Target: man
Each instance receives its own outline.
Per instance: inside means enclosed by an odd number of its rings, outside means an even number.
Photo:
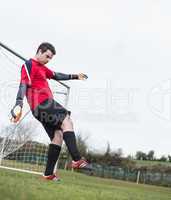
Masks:
[[[14,122],[18,122],[21,116],[23,104],[23,99],[25,95],[33,115],[37,120],[41,122],[49,137],[51,141],[48,151],[48,158],[45,171],[43,178],[49,180],[59,180],[59,177],[53,173],[55,164],[58,159],[61,150],[62,140],[64,140],[66,145],[73,160],[70,167],[80,169],[78,168],[89,169],[89,164],[85,160],[81,158],[80,154],[77,148],[75,135],[72,121],[70,117],[70,112],[53,99],[53,95],[46,79],[61,80],[73,80],[71,79],[83,80],[88,77],[84,74],[69,74],[57,73],[49,69],[45,66],[53,57],[56,53],[55,48],[49,43],[42,43],[38,48],[35,57],[26,62],[26,65],[22,65],[21,75],[21,79],[15,105],[11,111],[12,118]]]

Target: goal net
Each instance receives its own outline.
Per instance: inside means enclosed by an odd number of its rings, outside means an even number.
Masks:
[[[24,101],[23,116],[18,124],[12,124],[9,119],[9,114],[12,107],[14,106],[19,84],[21,67],[24,62],[24,58],[0,42],[0,66],[1,70],[0,77],[0,111],[1,115],[0,122],[0,168],[5,168],[27,172],[34,173],[42,173],[44,169],[47,159],[47,152],[50,141],[41,124],[33,117],[31,113],[28,105],[25,98]],[[68,102],[69,94],[69,87],[65,84],[60,82],[52,81],[49,83],[54,95],[54,97],[60,103],[66,107]]]

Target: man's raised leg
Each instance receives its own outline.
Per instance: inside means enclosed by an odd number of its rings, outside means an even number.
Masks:
[[[89,169],[90,171],[90,166],[87,162],[86,160],[82,159],[81,160],[81,156],[77,147],[75,134],[74,131],[73,127],[73,123],[69,115],[67,115],[62,124],[61,128],[63,131],[63,138],[70,154],[73,160],[71,166],[73,168],[74,168],[81,169],[79,168],[85,169]]]

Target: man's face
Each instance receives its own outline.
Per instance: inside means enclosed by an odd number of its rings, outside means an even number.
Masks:
[[[45,51],[47,52],[42,53],[40,49],[36,56],[38,61],[42,64],[44,65],[48,63],[53,57],[53,53],[49,50]]]

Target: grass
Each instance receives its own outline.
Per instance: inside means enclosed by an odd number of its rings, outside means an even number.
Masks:
[[[113,180],[109,179],[105,179],[93,177],[73,172],[60,170],[60,174],[63,179],[60,183],[49,181],[43,181],[39,176],[35,175],[22,173],[1,169],[0,170],[0,199],[7,200],[48,200],[52,200],[56,199],[63,200],[122,200],[171,200],[171,189],[169,188],[160,187],[145,185],[138,185],[134,183]]]
[[[44,171],[45,166],[44,165],[40,165],[28,163],[23,162],[19,161],[11,160],[2,160],[2,161],[1,165],[3,166],[15,168],[19,169],[23,169],[27,170],[40,172]]]

